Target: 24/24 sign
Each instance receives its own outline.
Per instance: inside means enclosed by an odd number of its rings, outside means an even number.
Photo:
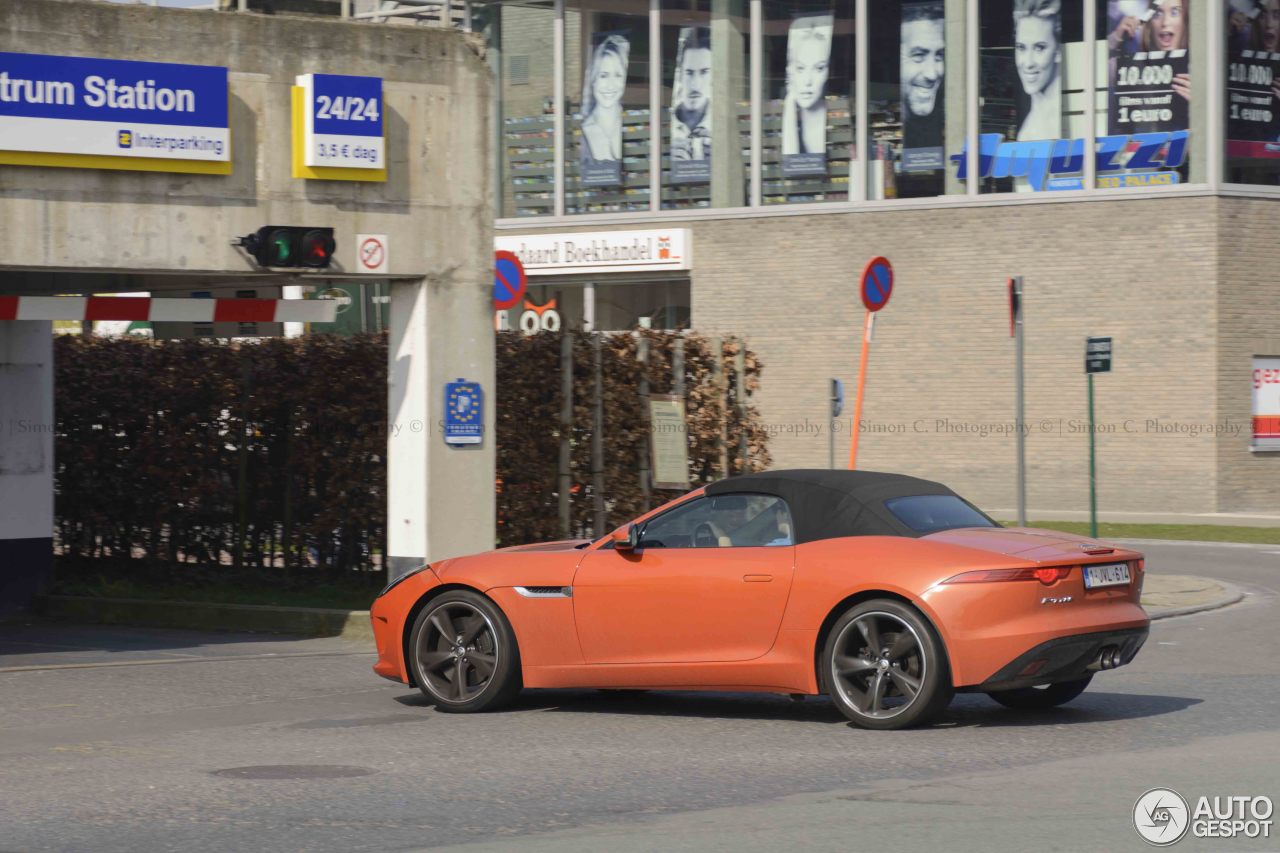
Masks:
[[[380,169],[385,167],[382,78],[345,75],[309,74],[297,77],[297,85],[304,90],[303,114],[305,165],[312,167]]]

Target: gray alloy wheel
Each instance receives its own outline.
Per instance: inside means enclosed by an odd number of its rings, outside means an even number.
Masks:
[[[476,593],[461,590],[445,594],[427,605],[416,619],[410,645],[414,680],[439,710],[464,712],[490,709],[510,699],[520,688],[518,653],[509,623],[493,602]]]
[[[834,625],[828,639],[824,655],[824,679],[834,703],[857,726],[876,729],[896,729],[922,722],[936,714],[949,702],[952,694],[949,672],[941,642],[928,624],[913,608],[892,600],[876,600],[863,603],[846,612]]]

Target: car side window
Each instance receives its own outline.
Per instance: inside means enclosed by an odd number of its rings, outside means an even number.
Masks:
[[[731,494],[700,498],[646,522],[641,531],[640,548],[704,548],[785,546],[794,544],[793,526],[790,513],[785,501],[775,496],[754,494]]]

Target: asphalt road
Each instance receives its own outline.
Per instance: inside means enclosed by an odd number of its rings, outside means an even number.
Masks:
[[[45,625],[0,627],[0,851],[70,850],[396,850],[446,846],[506,850],[634,850],[871,849],[1023,850],[1148,849],[1131,825],[1134,802],[1149,787],[1168,786],[1185,795],[1265,794],[1280,801],[1280,605],[1280,547],[1149,545],[1149,571],[1225,578],[1251,594],[1226,609],[1160,621],[1134,665],[1097,676],[1090,690],[1068,707],[1040,715],[1009,711],[978,695],[959,696],[942,720],[929,728],[885,733],[855,730],[823,699],[797,703],[769,696],[657,693],[624,696],[583,691],[528,691],[511,711],[475,716],[437,714],[419,695],[373,676],[371,655],[343,641]],[[1272,839],[1182,840],[1175,849],[1254,850],[1280,848]]]

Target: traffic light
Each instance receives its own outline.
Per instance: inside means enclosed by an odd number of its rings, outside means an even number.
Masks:
[[[273,268],[299,268],[324,269],[329,267],[336,245],[333,235],[335,229],[326,227],[264,226],[256,232],[241,239],[240,244],[252,255],[259,266]]]

